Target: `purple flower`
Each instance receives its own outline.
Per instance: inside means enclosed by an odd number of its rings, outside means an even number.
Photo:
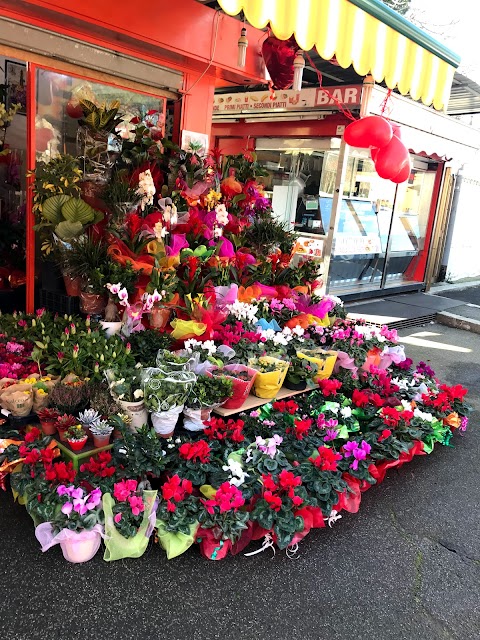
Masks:
[[[347,441],[343,447],[345,457],[348,457],[353,454],[358,448],[358,443],[355,441]]]
[[[461,419],[461,423],[459,429],[460,431],[465,432],[467,428],[469,420],[468,417],[464,416]]]
[[[326,421],[325,420],[325,415],[322,413],[320,413],[317,418],[317,426],[320,430],[321,429],[325,428]]]
[[[75,499],[73,502],[73,509],[80,515],[84,515],[88,510],[84,500],[80,499]]]
[[[324,438],[324,441],[329,441],[334,440],[337,438],[339,431],[335,429],[327,429],[326,434]]]
[[[417,372],[425,375],[430,377],[434,377],[435,373],[433,369],[426,364],[426,363],[422,361],[418,363],[416,370]]]
[[[67,487],[64,485],[60,485],[57,487],[57,491],[58,495],[69,495],[69,493]]]
[[[83,489],[80,487],[79,487],[71,490],[70,494],[72,498],[77,499],[82,499],[84,495]]]

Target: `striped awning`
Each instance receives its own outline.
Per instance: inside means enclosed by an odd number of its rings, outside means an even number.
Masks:
[[[454,73],[461,59],[455,54],[378,0],[218,0],[223,10],[230,15],[236,15],[243,11],[246,19],[252,26],[260,29],[269,25],[275,36],[285,40],[294,35],[299,47],[307,51],[315,47],[319,55],[327,61],[335,57],[337,63],[345,69],[351,65],[360,76],[371,74],[376,82],[384,81],[389,88],[395,89],[439,110],[444,108],[448,101]]]

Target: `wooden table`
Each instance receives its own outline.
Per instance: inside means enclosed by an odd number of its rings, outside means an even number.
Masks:
[[[221,407],[213,409],[213,412],[223,417],[227,417],[242,412],[252,410],[268,403],[287,398],[303,393],[318,389],[318,385],[311,385],[302,390],[295,391],[282,387],[276,396],[271,399],[260,398],[254,395],[250,394],[240,408],[236,409],[226,409]]]

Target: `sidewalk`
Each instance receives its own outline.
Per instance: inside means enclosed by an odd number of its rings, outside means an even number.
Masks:
[[[480,333],[480,281],[467,282],[451,284],[445,283],[434,285],[428,293],[416,293],[393,295],[367,301],[347,303],[348,316],[355,319],[365,318],[370,323],[379,325],[384,324],[397,329],[426,325],[435,322],[456,328],[467,330],[476,333]]]

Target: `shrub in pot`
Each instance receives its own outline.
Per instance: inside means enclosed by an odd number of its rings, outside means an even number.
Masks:
[[[190,431],[200,431],[205,428],[204,421],[209,420],[212,409],[222,404],[229,397],[231,397],[233,390],[233,379],[218,374],[214,376],[205,374],[203,375],[198,375],[195,383],[188,397],[183,411],[184,417],[184,428]]]

